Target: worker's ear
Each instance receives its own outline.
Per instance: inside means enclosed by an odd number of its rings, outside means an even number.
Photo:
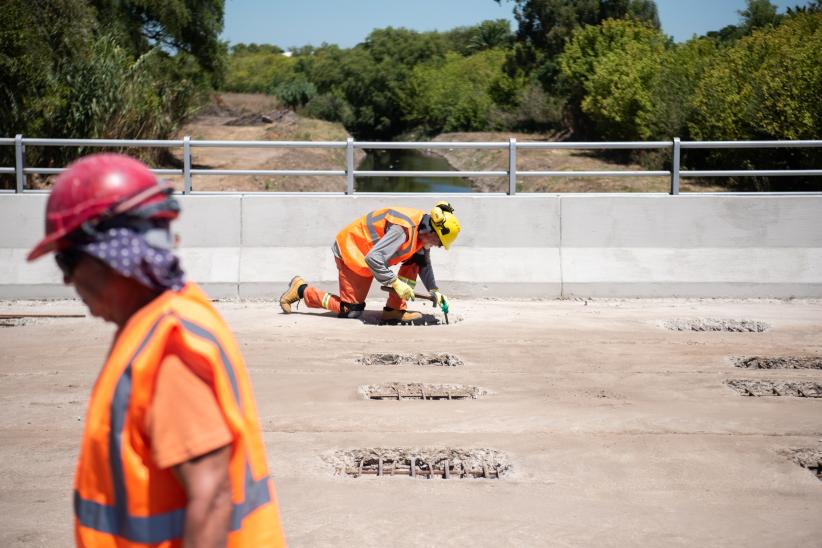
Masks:
[[[434,207],[430,213],[432,224],[438,225],[444,222],[444,214],[442,210],[438,207]]]

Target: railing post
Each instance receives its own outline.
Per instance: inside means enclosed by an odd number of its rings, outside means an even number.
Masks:
[[[509,159],[508,172],[509,178],[508,195],[516,195],[516,138],[509,138]]]
[[[354,195],[354,155],[353,138],[349,137],[346,142],[346,195]]]
[[[183,169],[184,187],[183,194],[190,194],[192,190],[191,167],[191,157],[190,136],[185,136],[183,142],[183,158],[184,164]]]
[[[24,155],[23,134],[17,134],[15,138],[15,161],[16,183],[15,193],[22,193],[24,190],[25,183],[24,166]]]
[[[680,171],[681,145],[680,138],[677,137],[673,139],[672,156],[671,181],[671,186],[670,195],[678,195],[680,192]]]

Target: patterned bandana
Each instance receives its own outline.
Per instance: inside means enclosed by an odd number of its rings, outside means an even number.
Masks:
[[[97,234],[94,241],[78,245],[79,250],[102,261],[123,276],[130,278],[151,289],[180,291],[185,283],[184,274],[180,267],[178,258],[172,253],[170,235],[166,229],[152,229],[144,232],[140,232],[127,228],[120,227],[108,229]]]

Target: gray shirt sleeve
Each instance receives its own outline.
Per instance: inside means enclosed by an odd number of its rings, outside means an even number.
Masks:
[[[424,265],[420,267],[419,278],[429,292],[434,288],[438,288],[430,258],[430,249],[422,249],[417,253],[423,253],[425,258]]]
[[[396,276],[390,269],[388,265],[388,261],[400,248],[405,242],[407,238],[404,229],[398,225],[391,225],[385,233],[365,257],[366,264],[368,265],[376,280],[383,285],[387,285],[394,281]]]

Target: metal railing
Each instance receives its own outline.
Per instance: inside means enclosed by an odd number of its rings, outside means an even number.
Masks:
[[[515,195],[517,177],[670,177],[670,195],[679,195],[681,178],[725,177],[822,176],[822,169],[786,170],[680,170],[681,152],[688,149],[751,148],[822,148],[822,140],[766,141],[682,141],[678,138],[668,141],[598,142],[518,142],[514,137],[505,142],[357,142],[352,138],[342,141],[236,141],[192,140],[188,135],[179,140],[52,139],[24,137],[18,134],[15,138],[0,138],[0,146],[15,146],[15,167],[0,167],[0,174],[16,174],[16,187],[12,192],[21,193],[25,191],[25,176],[31,174],[58,174],[66,168],[26,167],[25,162],[25,146],[181,148],[183,155],[183,169],[152,169],[154,173],[164,175],[183,175],[183,194],[193,193],[192,176],[197,175],[251,176],[255,175],[278,176],[344,176],[346,180],[345,194],[355,194],[354,177],[508,177],[507,195]],[[492,149],[508,151],[508,169],[496,171],[379,171],[354,170],[354,149],[368,150],[407,149]],[[217,148],[322,148],[345,149],[345,170],[273,170],[251,169],[196,169],[191,167],[191,149],[208,147]],[[667,149],[671,151],[671,170],[553,171],[517,171],[517,151],[529,149],[579,149],[612,150]]]

